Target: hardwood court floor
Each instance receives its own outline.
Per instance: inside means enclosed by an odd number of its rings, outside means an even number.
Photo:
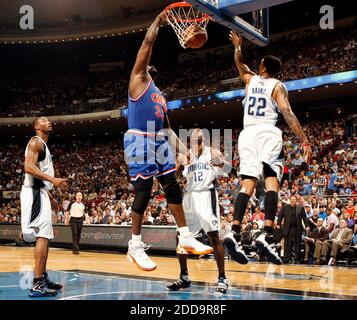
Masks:
[[[246,290],[254,290],[330,298],[345,299],[357,299],[357,273],[355,268],[321,266],[291,265],[278,266],[269,264],[253,263],[241,265],[231,261],[226,261],[226,273],[231,287],[240,288]],[[94,272],[101,274],[116,274],[136,278],[144,279],[177,280],[179,269],[177,260],[173,257],[151,256],[158,265],[157,270],[150,272],[141,271],[128,262],[125,254],[111,253],[87,252],[83,251],[77,256],[73,255],[71,250],[50,248],[47,270],[78,270]],[[0,273],[11,272],[19,272],[31,269],[33,265],[33,248],[25,248],[0,246]],[[216,265],[214,260],[189,258],[189,272],[192,280],[199,283],[215,283],[217,278]]]

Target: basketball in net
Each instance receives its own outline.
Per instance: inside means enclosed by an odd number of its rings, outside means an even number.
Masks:
[[[190,4],[186,2],[178,2],[170,5],[165,9],[165,14],[167,22],[171,25],[175,32],[182,47],[187,48],[197,49],[202,47],[206,43],[208,39],[208,35],[206,29],[208,23],[210,19],[208,15],[200,11],[195,8]]]

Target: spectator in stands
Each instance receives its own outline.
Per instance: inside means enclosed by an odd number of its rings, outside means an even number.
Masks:
[[[229,212],[229,207],[231,203],[231,202],[228,198],[228,193],[224,193],[223,196],[223,198],[221,202],[220,203],[221,206],[223,207],[224,213],[226,216]]]
[[[307,263],[308,261],[309,254],[310,252],[314,252],[314,258],[318,255],[315,250],[315,249],[320,251],[322,248],[322,243],[326,240],[327,240],[329,236],[329,232],[328,229],[323,226],[323,220],[322,218],[318,218],[316,228],[309,232],[307,237],[305,237],[305,253],[304,262]],[[318,249],[314,247],[316,246],[315,245],[318,241],[319,245]],[[315,259],[315,264],[319,264],[320,262]]]
[[[339,208],[337,208],[336,203],[335,201],[332,201],[330,205],[330,207],[334,212],[335,210],[336,216],[339,216],[341,212]]]
[[[353,233],[350,229],[347,228],[347,223],[344,219],[340,219],[340,227],[335,230],[331,235],[330,240],[324,240],[322,247],[321,260],[321,264],[326,264],[329,254],[330,249],[331,251],[331,260],[329,264],[333,266],[336,265],[336,259],[339,252],[343,249],[347,249],[350,245],[352,239]]]
[[[145,214],[143,220],[143,225],[153,225],[153,224],[150,220],[149,222],[149,218],[148,214]]]
[[[342,215],[343,219],[345,219],[347,222],[347,227],[351,229],[353,231],[354,231],[355,223],[355,218],[353,214],[351,217],[345,209]]]
[[[227,224],[227,218],[223,215],[220,216],[220,221],[221,225],[220,226],[219,237],[221,240],[231,231],[231,227]]]
[[[314,209],[313,212],[313,216],[308,219],[309,221],[309,228],[311,231],[315,229],[318,225],[317,222],[319,218],[319,210],[318,209]],[[322,219],[322,221],[325,221],[321,218],[319,219]]]
[[[319,206],[319,217],[323,219],[325,219],[327,217],[326,208],[324,205],[320,205],[322,206]]]
[[[126,214],[125,219],[122,223],[121,225],[123,226],[127,226],[131,225],[131,218],[128,214],[127,216]]]
[[[313,197],[311,201],[312,210],[313,209],[319,209],[319,205],[316,197]],[[325,218],[323,217],[322,217],[323,219]]]
[[[304,202],[304,207],[306,215],[308,219],[312,217],[314,212],[312,209],[311,205],[307,202]]]
[[[250,223],[246,217],[244,217],[241,225],[241,232],[250,232],[250,231],[252,227],[251,223]]]
[[[254,222],[258,225],[259,229],[263,229],[264,225],[264,220],[261,219],[260,215],[256,214],[258,215],[255,215],[255,219],[252,221]]]
[[[337,216],[335,215],[335,211],[331,209],[327,209],[327,214],[325,220],[324,218],[323,226],[328,229],[328,230],[330,234],[334,231],[337,226],[339,222]]]
[[[112,216],[111,215],[110,208],[108,207],[106,207],[104,213],[103,218],[103,222],[104,224],[108,224],[108,218]]]
[[[63,216],[58,214],[57,216],[56,214],[56,219],[55,224],[64,224],[63,217]]]
[[[116,225],[120,225],[121,224],[121,220],[119,215],[115,215],[114,220],[114,224]]]
[[[107,223],[105,224],[110,225],[114,225],[115,223],[114,224],[112,216],[108,216],[107,219]]]
[[[230,228],[232,227],[234,218],[233,213],[228,213],[226,219],[227,217],[227,224]]]
[[[96,222],[93,223],[97,224],[104,224],[103,219],[102,213],[101,215],[100,213],[97,217],[97,218]]]
[[[265,217],[265,216],[264,212],[261,211],[259,206],[258,205],[255,209],[253,214],[251,218],[251,222],[255,221],[259,224],[257,221],[264,221]],[[258,219],[256,218],[257,216],[258,218]]]

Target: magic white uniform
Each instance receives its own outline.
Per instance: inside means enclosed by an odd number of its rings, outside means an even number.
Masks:
[[[283,175],[284,157],[282,141],[282,133],[280,129],[275,126],[280,116],[280,111],[276,102],[272,96],[274,89],[279,82],[278,80],[271,78],[265,78],[255,75],[252,78],[247,89],[247,95],[243,102],[244,110],[244,128],[239,137],[238,145],[240,157],[240,175],[245,175],[259,178],[263,171],[263,163],[267,164],[277,173],[277,177],[280,182]]]
[[[191,232],[197,232],[202,229],[206,232],[218,231],[220,226],[219,207],[218,194],[214,187],[214,181],[220,168],[211,166],[210,164],[212,157],[211,152],[211,148],[205,146],[200,157],[196,157],[191,153],[192,161],[187,165],[185,167],[182,174],[187,180],[186,188],[183,199],[183,207],[187,224]]]
[[[25,241],[30,242],[36,241],[36,238],[41,237],[49,239],[53,239],[52,215],[50,199],[49,199],[48,191],[54,187],[50,182],[41,180],[33,176],[26,173],[20,196],[21,202],[21,224],[23,236]],[[51,154],[45,142],[40,137],[36,136],[30,139],[30,143],[32,139],[39,139],[43,144],[43,151],[39,153],[38,160],[38,166],[41,171],[46,174],[53,177],[54,175],[54,171]],[[25,156],[27,155],[28,149],[28,144],[25,151]]]

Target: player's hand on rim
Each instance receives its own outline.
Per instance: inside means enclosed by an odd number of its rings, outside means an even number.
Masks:
[[[240,46],[241,44],[242,46],[242,38],[240,34],[239,36],[236,32],[230,31],[229,37],[231,41],[236,48]]]
[[[165,10],[161,12],[158,16],[162,23],[167,22],[166,15],[166,14]]]

